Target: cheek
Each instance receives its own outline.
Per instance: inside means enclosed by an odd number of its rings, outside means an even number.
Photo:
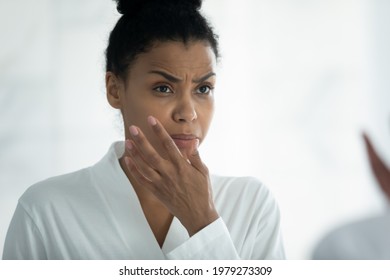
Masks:
[[[126,109],[125,107],[126,115],[126,120],[131,124],[140,126],[142,122],[142,124],[146,122],[148,115],[152,115],[158,118],[158,115],[162,113],[161,106],[153,100],[147,98],[142,96],[147,96],[147,94],[144,95],[139,93],[139,90],[138,93],[139,94],[131,96],[132,93],[127,93],[129,97],[126,100]]]
[[[206,120],[207,118],[208,122],[211,122],[214,114],[214,100],[212,100],[206,104],[208,105],[203,107],[204,112],[203,112],[206,117]]]
[[[199,110],[199,117],[202,127],[204,135],[205,134],[206,134],[212,121],[214,113],[214,104],[215,103],[211,102],[206,106],[202,106]]]

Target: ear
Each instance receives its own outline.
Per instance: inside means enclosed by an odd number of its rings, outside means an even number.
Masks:
[[[116,109],[120,109],[122,108],[121,97],[121,91],[124,91],[124,88],[122,80],[113,73],[111,72],[106,72],[105,80],[106,84],[106,91],[107,99],[109,103],[112,107]]]

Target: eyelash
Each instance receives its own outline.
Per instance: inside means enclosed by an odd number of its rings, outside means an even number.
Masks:
[[[155,91],[161,94],[173,93],[173,91],[170,86],[166,85],[161,85],[154,88],[152,89]],[[205,84],[200,86],[195,90],[197,91],[201,88],[206,87],[208,88],[208,91],[205,93],[198,92],[201,95],[210,95],[214,88],[214,87],[208,84]],[[169,92],[165,91],[161,91],[157,89],[162,89],[160,88],[165,88],[169,90]]]
[[[208,92],[206,93],[199,93],[203,95],[207,95],[211,94],[212,90],[213,92],[214,87],[210,85],[206,84],[204,85],[203,85],[197,88],[198,91],[200,88],[206,87],[208,88]]]
[[[172,89],[168,86],[164,85],[161,85],[156,87],[152,90],[154,90],[160,93],[165,93],[163,94],[168,93],[173,93]],[[171,92],[166,92],[158,90],[160,88],[166,88]]]

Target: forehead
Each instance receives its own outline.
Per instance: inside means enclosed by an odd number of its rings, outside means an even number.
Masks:
[[[144,71],[149,70],[152,68],[162,68],[175,73],[178,73],[182,71],[213,71],[216,66],[216,60],[215,55],[211,47],[207,43],[200,41],[189,42],[187,43],[170,41],[168,42],[159,42],[154,44],[148,52],[140,54],[137,58],[131,70],[136,70]]]

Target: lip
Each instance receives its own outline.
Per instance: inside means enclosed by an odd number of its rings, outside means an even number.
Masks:
[[[199,144],[199,138],[196,136],[192,134],[173,134],[175,135],[170,135],[173,140],[178,148],[181,149],[186,149],[193,148],[197,141]]]
[[[173,134],[175,135],[170,135],[172,139],[185,140],[190,140],[197,139],[198,137],[192,134]]]

